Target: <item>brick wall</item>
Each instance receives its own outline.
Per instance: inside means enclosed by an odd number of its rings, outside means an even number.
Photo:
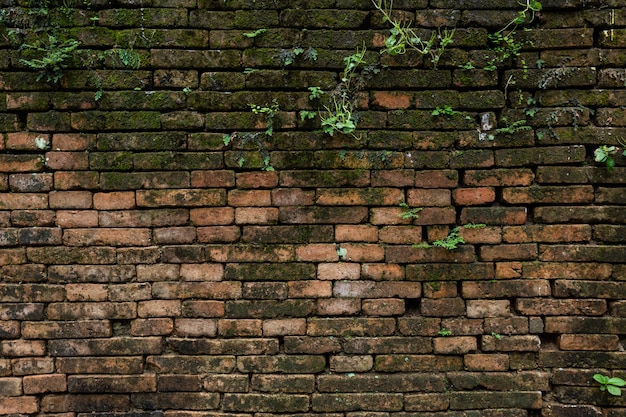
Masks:
[[[98,0],[86,1],[0,0],[0,341],[0,414],[70,417],[323,415],[329,417],[616,417],[626,415],[626,400],[600,391],[594,373],[626,378],[626,192],[626,163],[620,138],[626,137],[626,17],[624,0],[544,0],[537,14],[528,9],[513,34],[507,26],[528,6],[515,0],[396,0],[392,21],[410,21],[419,36],[454,34],[437,63],[429,51],[393,55],[383,52],[390,28],[369,0]],[[345,104],[355,113],[356,132],[324,134],[321,124],[346,90],[344,58],[364,51]],[[612,171],[593,157],[600,146],[617,146]],[[318,87],[327,93],[311,100],[309,87]],[[512,37],[489,41],[494,32]]]

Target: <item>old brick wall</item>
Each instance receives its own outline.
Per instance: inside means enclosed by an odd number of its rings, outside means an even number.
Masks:
[[[511,0],[396,0],[392,15],[428,39],[430,32],[454,34],[436,66],[429,51],[392,55],[383,51],[390,27],[370,0],[0,0],[0,415],[187,417],[297,415],[337,417],[616,417],[626,415],[626,399],[601,392],[594,373],[626,378],[626,165],[621,139],[626,138],[626,2],[622,0],[544,0],[535,15],[526,7],[540,3]],[[357,131],[330,135],[319,130],[334,97],[340,99],[345,58],[361,51],[367,49],[353,79],[348,103],[356,113]],[[593,160],[599,146],[616,146],[614,170]],[[527,8],[514,33],[503,29]],[[327,93],[311,100],[309,87],[318,87]],[[512,38],[489,41],[497,32]]]

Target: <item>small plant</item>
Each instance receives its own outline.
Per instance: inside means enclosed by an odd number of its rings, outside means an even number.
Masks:
[[[55,36],[49,34],[47,42],[37,41],[33,44],[26,44],[21,47],[38,52],[43,56],[29,60],[20,58],[20,62],[33,69],[42,71],[37,78],[38,81],[45,77],[48,82],[58,83],[63,75],[63,71],[67,66],[67,61],[72,58],[74,52],[81,43],[74,39],[61,40]]]
[[[356,106],[356,92],[360,88],[358,85],[362,80],[359,73],[359,68],[367,62],[364,59],[366,48],[362,47],[353,54],[344,58],[345,67],[343,71],[340,84],[330,93],[329,104],[324,106],[324,111],[320,113],[321,125],[324,132],[332,136],[337,132],[345,134],[350,134],[358,140],[361,137],[354,134],[357,125]]]
[[[412,208],[407,204],[403,202],[404,203],[400,203],[400,207],[403,209],[402,211],[398,216],[403,219],[415,219],[419,218],[419,213],[424,209],[422,208]]]
[[[254,38],[266,32],[268,30],[264,28],[261,29],[258,29],[252,32],[246,32],[242,35],[248,38]]]
[[[593,379],[600,384],[600,391],[606,391],[610,394],[614,396],[621,396],[621,391],[620,387],[626,386],[626,381],[620,378],[616,377],[611,377],[601,374],[594,374]]]
[[[525,0],[519,3],[526,7],[518,12],[517,16],[509,22],[501,29],[494,33],[488,35],[489,42],[495,46],[491,49],[496,53],[496,57],[492,58],[484,69],[491,71],[497,69],[497,65],[509,58],[520,58],[522,47],[526,44],[516,40],[515,36],[518,26],[524,24],[530,15],[529,23],[534,21],[536,13],[542,10],[543,7],[540,1],[534,0]],[[524,78],[526,78],[526,74],[528,70],[528,66],[522,57],[521,62],[524,72]]]
[[[438,331],[438,335],[444,337],[451,336],[452,334],[451,330],[448,329],[444,327]]]
[[[447,105],[444,105],[444,107],[439,107],[439,106],[434,109],[431,114],[434,116],[446,115],[449,116],[459,114],[459,112],[454,110],[451,106]]]
[[[300,118],[303,121],[312,119],[316,116],[317,112],[308,110],[302,110],[299,112]]]
[[[308,61],[316,61],[318,57],[318,53],[317,50],[311,47],[305,50],[304,48],[300,47],[296,47],[291,49],[283,49],[278,56],[284,66],[288,66],[294,63],[297,57],[301,55]]]
[[[616,155],[618,152],[618,148],[619,147],[615,146],[602,145],[595,149],[594,154],[594,160],[600,163],[604,163],[609,171],[613,170],[615,165],[615,161],[612,155]],[[617,139],[619,144],[624,148],[622,155],[626,157],[626,140],[621,137]]]
[[[524,131],[532,130],[532,127],[526,124],[526,120],[522,119],[511,123],[508,122],[508,119],[503,117],[502,120],[505,126],[498,128],[494,130],[495,134],[513,134]],[[496,135],[492,134],[489,134],[488,137],[489,140],[494,140]]]
[[[438,240],[432,242],[432,246],[440,247],[444,248],[448,250],[452,250],[456,249],[459,244],[465,243],[465,241],[459,234],[460,227],[458,226],[450,230],[446,238]]]
[[[410,28],[412,22],[407,22],[403,23],[392,19],[393,5],[393,0],[372,0],[375,8],[383,15],[382,21],[391,23],[390,35],[385,41],[385,47],[380,53],[386,52],[392,55],[397,55],[406,53],[407,49],[412,49],[423,55],[429,55],[435,69],[446,47],[453,43],[454,30],[443,29],[443,31],[433,32],[427,41],[418,36],[414,30]]]
[[[266,119],[266,127],[264,131],[256,132],[240,133],[236,132],[224,135],[222,139],[225,147],[237,140],[239,149],[238,164],[241,167],[245,161],[245,157],[243,155],[243,151],[248,143],[253,142],[257,145],[263,161],[263,170],[270,171],[274,170],[270,163],[270,155],[263,141],[269,138],[273,135],[276,114],[279,110],[278,104],[275,99],[270,106],[262,106],[251,103],[249,105],[253,113],[259,115],[265,115]]]
[[[136,69],[140,67],[141,60],[139,55],[133,48],[131,44],[128,48],[118,48],[114,49],[118,56],[122,64],[126,67]]]
[[[313,86],[308,88],[309,92],[310,92],[309,96],[309,100],[313,100],[321,98],[323,96],[324,92],[321,88],[316,86]]]
[[[501,340],[502,336],[499,333],[495,332],[491,332],[491,336],[493,337],[497,340]]]

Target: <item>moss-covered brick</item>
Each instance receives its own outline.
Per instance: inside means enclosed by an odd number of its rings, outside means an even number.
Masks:
[[[197,68],[205,70],[210,69],[239,68],[241,61],[241,52],[236,50],[188,50],[166,49],[156,49],[151,51],[151,65],[155,68],[173,68],[190,69]]]
[[[372,88],[389,89],[420,88],[450,88],[452,80],[450,71],[442,70],[397,70],[392,73],[382,72],[367,82],[367,86]]]
[[[136,172],[121,173],[113,172],[103,172],[100,176],[100,187],[104,190],[133,190],[143,188],[164,188],[168,187],[183,188],[188,187],[190,183],[190,178],[189,173],[183,172],[167,172],[157,171],[144,173]],[[124,168],[128,163],[125,155],[123,165],[119,169]]]
[[[509,167],[535,165],[553,165],[567,163],[567,164],[584,161],[586,153],[584,146],[556,146],[552,147],[523,148],[512,150],[495,150],[495,158],[496,166]]]
[[[226,201],[226,194],[224,190],[216,189],[207,190],[199,189],[179,189],[175,190],[145,190],[137,191],[137,206],[142,207],[181,206],[217,206],[224,205]]]
[[[152,74],[150,71],[128,70],[101,70],[97,71],[74,70],[70,71],[66,71],[62,80],[62,84],[65,88],[76,89],[97,89],[99,84],[103,90],[106,90],[144,88],[152,85]]]
[[[158,110],[162,111],[183,109],[185,105],[186,97],[182,91],[106,91],[98,102],[98,108],[101,110],[113,111],[118,110]],[[134,81],[143,84],[140,80],[135,79]],[[91,94],[92,98],[93,101],[93,94]]]
[[[284,263],[286,264],[277,263],[249,264],[241,263],[239,264],[230,264],[225,271],[225,278],[231,280],[256,281],[282,281],[305,280],[315,278],[315,269],[313,265],[293,263]]]
[[[302,243],[325,242],[332,242],[334,239],[334,231],[332,226],[312,226],[303,225],[299,226],[244,226],[242,238],[244,242],[257,243]]]
[[[186,134],[178,132],[153,132],[149,133],[143,132],[133,132],[131,133],[106,133],[98,134],[97,139],[97,149],[100,151],[124,151],[128,153],[131,151],[137,151],[178,150],[186,148]]]
[[[505,79],[509,79],[509,77],[513,77],[516,87],[533,89],[537,88],[546,89],[550,89],[572,87],[587,87],[595,85],[598,72],[595,68],[577,67],[558,67],[556,68],[532,69],[517,69],[505,71]]]
[[[303,412],[309,410],[309,396],[302,394],[245,394],[224,394],[223,406],[226,411],[253,412]]]
[[[61,132],[70,130],[70,114],[60,112],[51,111],[47,112],[43,112],[29,113],[26,122],[26,126],[29,130],[36,131],[52,131]]]
[[[143,8],[141,9],[106,9],[98,12],[98,24],[107,27],[127,27],[130,25],[136,27],[148,28],[171,27],[179,27],[188,25],[188,15],[186,9],[178,8]]]
[[[290,300],[245,300],[227,301],[225,304],[225,318],[273,318],[296,317],[307,317],[314,313],[316,309],[316,304],[314,300]]]
[[[235,11],[222,11],[197,9],[189,11],[189,26],[196,28],[210,28],[214,30],[229,29],[235,29],[235,24],[234,20],[235,16]]]
[[[354,10],[308,10],[286,9],[281,12],[280,17],[280,24],[286,27],[297,27],[347,29],[356,29],[362,26],[369,12]]]
[[[368,211],[366,207],[290,207],[288,206],[279,208],[279,221],[283,223],[292,224],[308,223],[315,224],[331,224],[337,222],[339,223],[354,224],[362,223],[368,216]]]
[[[133,130],[156,129],[160,128],[160,114],[157,112],[139,111],[135,112],[113,112],[91,111],[93,112],[73,113],[71,117],[72,128],[83,131],[114,130]]]
[[[30,92],[28,93],[21,92],[9,93],[6,96],[6,104],[2,110],[37,111],[44,111],[50,109],[50,93],[44,92]]]
[[[161,118],[161,124],[163,128],[167,130],[186,129],[201,129],[205,124],[203,115],[199,112],[181,111],[176,111],[162,114]]]
[[[486,150],[468,150],[464,151],[452,151],[450,158],[450,168],[486,168],[494,165],[494,156],[492,151]]]

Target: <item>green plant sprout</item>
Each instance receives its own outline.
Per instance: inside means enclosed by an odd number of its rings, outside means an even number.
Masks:
[[[459,244],[465,243],[465,240],[459,234],[460,227],[458,226],[450,230],[447,236],[443,239],[437,240],[432,242],[432,246],[440,247],[444,248],[448,250],[453,250],[457,248]]]
[[[304,59],[308,61],[316,61],[318,57],[318,53],[317,50],[311,47],[305,50],[304,48],[300,47],[295,47],[291,49],[282,49],[278,57],[284,66],[288,66],[294,63],[298,56],[303,55]]]
[[[451,336],[452,334],[451,330],[448,329],[444,327],[445,328],[441,328],[438,332],[438,335],[444,337]]]
[[[495,134],[513,134],[524,131],[532,130],[532,127],[526,124],[526,120],[524,119],[516,121],[512,123],[509,123],[507,118],[504,117],[501,119],[505,126],[498,128],[494,130]],[[488,137],[489,140],[494,140],[496,135],[492,134],[489,134]]]
[[[611,377],[601,374],[593,374],[593,379],[600,384],[600,391],[606,391],[610,394],[614,396],[621,396],[621,391],[620,387],[626,386],[626,381],[621,378],[615,377]]]
[[[356,91],[358,88],[354,85],[358,82],[359,76],[359,68],[367,62],[364,59],[366,49],[364,45],[361,49],[357,49],[355,53],[344,58],[344,62],[345,66],[341,78],[340,84],[330,93],[330,103],[324,106],[324,111],[320,113],[321,125],[323,131],[331,136],[338,132],[351,135],[358,140],[361,138],[354,133],[357,126],[357,118],[355,114],[356,108]]]
[[[419,213],[424,209],[420,207],[416,208],[412,208],[407,204],[403,202],[399,204],[401,205],[400,206],[403,210],[402,211],[398,216],[403,219],[415,219],[419,218]]]
[[[488,39],[494,46],[492,50],[498,55],[491,59],[485,67],[484,70],[492,71],[497,69],[497,64],[501,63],[509,58],[519,58],[521,55],[521,51],[525,43],[517,41],[515,38],[516,31],[520,24],[524,24],[530,15],[529,24],[534,21],[536,13],[542,10],[543,7],[540,1],[534,0],[527,0],[519,3],[526,8],[517,13],[517,16],[509,22],[501,29],[494,33],[488,35]],[[520,62],[524,71],[524,78],[526,78],[528,67],[524,59],[522,57]]]
[[[24,44],[22,48],[36,51],[42,54],[41,58],[27,59],[20,59],[20,62],[33,69],[36,69],[41,71],[37,78],[38,81],[45,77],[48,82],[58,83],[63,75],[63,71],[67,66],[67,61],[72,58],[73,53],[81,43],[74,39],[61,40],[55,36],[49,34],[47,42],[37,41],[33,44]]]
[[[313,100],[321,98],[323,96],[324,92],[320,87],[316,86],[312,86],[308,88],[310,94],[309,95],[309,100]]]
[[[427,41],[418,36],[414,30],[410,28],[412,21],[402,23],[392,18],[393,6],[393,0],[372,0],[375,8],[383,15],[382,19],[383,23],[387,22],[391,24],[390,35],[385,41],[385,48],[381,50],[381,53],[385,52],[394,55],[405,54],[408,49],[412,49],[423,55],[430,55],[432,64],[436,68],[443,53],[446,47],[453,43],[454,30],[443,29],[443,31],[433,32]]]
[[[459,114],[459,112],[454,110],[451,106],[447,105],[444,105],[444,107],[437,106],[436,109],[433,110],[431,114],[434,116],[446,115],[449,116]]]
[[[502,338],[502,337],[499,333],[495,332],[491,332],[491,336],[495,338],[497,340],[501,340]]]

